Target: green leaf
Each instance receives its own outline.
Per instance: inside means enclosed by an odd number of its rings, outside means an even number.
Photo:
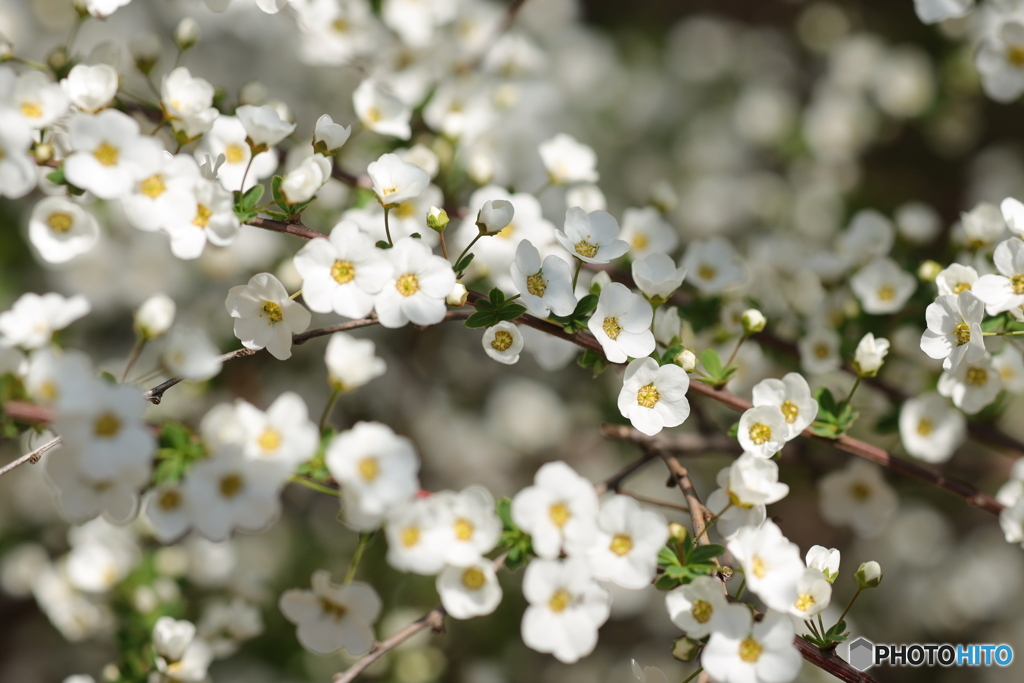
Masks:
[[[496,511],[503,523],[505,530],[512,531],[519,531],[518,527],[513,521],[511,515],[511,500],[503,497],[498,500],[496,504]]]
[[[659,551],[658,560],[658,564],[662,566],[681,566],[678,556],[672,549],[666,546]]]
[[[604,357],[592,350],[588,349],[577,359],[577,364],[582,368],[591,369],[595,378],[599,375],[608,367],[608,362]]]
[[[682,344],[675,344],[671,346],[664,352],[659,360],[659,365],[667,365],[674,364],[676,356],[683,351],[684,347]]]
[[[708,348],[701,352],[700,359],[704,369],[711,378],[717,380],[721,377],[723,370],[722,362],[718,354],[714,349]]]
[[[507,321],[515,320],[526,313],[526,307],[517,303],[511,302],[506,302],[497,314],[498,320]]]
[[[260,184],[256,184],[242,195],[239,204],[244,210],[252,210],[258,203],[264,192],[264,187]]]
[[[663,574],[658,577],[654,584],[655,588],[666,591],[671,590],[682,584],[682,582],[677,579],[666,574]]]
[[[460,274],[466,270],[472,262],[474,257],[474,253],[469,253],[460,259],[456,264],[454,270]]]
[[[573,312],[572,317],[577,317],[589,315],[596,309],[599,299],[598,295],[589,294],[581,298]]]
[[[274,175],[271,182],[272,195],[275,202],[282,210],[289,214],[292,212],[287,201],[281,189],[283,177],[278,175]]]
[[[47,174],[46,177],[49,181],[56,185],[65,185],[67,181],[66,181],[64,172],[63,167],[58,167],[57,169]]]
[[[711,560],[720,556],[725,552],[725,548],[717,544],[708,544],[695,547],[686,557],[686,565],[701,564],[706,564]]]
[[[495,309],[499,309],[505,302],[506,297],[500,288],[494,287],[489,293],[488,297],[491,304]]]
[[[376,243],[376,247],[382,249],[388,249],[392,248],[392,245],[387,242],[388,241],[381,240]]]
[[[465,321],[465,325],[470,328],[483,328],[490,327],[500,321],[493,311],[481,310],[477,310]]]

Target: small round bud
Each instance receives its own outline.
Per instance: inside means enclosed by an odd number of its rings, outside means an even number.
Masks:
[[[239,105],[251,105],[258,106],[265,103],[267,96],[267,89],[261,82],[253,80],[246,83],[242,86],[239,92]]]
[[[748,309],[742,315],[741,321],[744,332],[750,334],[761,332],[765,327],[767,322],[765,317],[758,309]]]
[[[511,224],[514,214],[514,209],[512,203],[506,200],[488,200],[480,210],[477,217],[476,224],[482,233],[491,234],[496,234]]]
[[[426,220],[427,226],[431,229],[439,233],[444,231],[449,222],[449,218],[445,210],[437,207],[432,206],[428,212]]]
[[[38,143],[34,149],[34,155],[38,164],[45,164],[53,158],[55,150],[51,144],[47,143]]]
[[[681,542],[685,541],[689,532],[685,526],[677,522],[673,522],[669,524],[669,529],[670,537],[675,540]]]
[[[67,70],[68,64],[67,54],[63,48],[58,48],[49,53],[47,60],[47,66],[56,73],[62,74]]]
[[[145,339],[152,339],[165,333],[171,326],[174,320],[176,309],[175,302],[164,294],[158,294],[149,298],[136,310],[134,325],[136,332]]]
[[[314,133],[313,142],[315,151],[326,155],[332,153],[343,146],[351,136],[352,126],[343,126],[334,122],[330,115],[324,114],[317,120]]]
[[[690,662],[695,659],[699,651],[699,645],[696,641],[684,636],[676,639],[673,644],[672,653],[673,658],[683,662]]]
[[[446,298],[447,304],[457,308],[465,305],[468,299],[468,290],[461,282],[457,282]]]
[[[862,564],[857,571],[855,575],[859,589],[865,589],[874,588],[879,585],[883,577],[883,573],[878,562],[874,561],[870,561]]]
[[[196,20],[191,17],[186,17],[177,25],[174,35],[174,41],[180,51],[186,51],[195,45],[199,39],[199,26]]]
[[[675,364],[683,368],[687,372],[693,372],[697,364],[697,358],[695,353],[691,350],[687,349],[683,349],[680,353],[677,354],[674,360]]]
[[[923,282],[934,282],[943,268],[940,264],[933,260],[928,260],[921,263],[917,271],[918,278]]]

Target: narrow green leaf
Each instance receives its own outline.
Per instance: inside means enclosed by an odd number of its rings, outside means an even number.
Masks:
[[[465,322],[465,326],[472,328],[484,328],[492,326],[500,321],[494,312],[490,311],[475,311]]]
[[[719,380],[722,375],[723,369],[722,363],[718,353],[714,349],[708,348],[701,352],[700,357],[701,362],[706,372],[712,379]]]

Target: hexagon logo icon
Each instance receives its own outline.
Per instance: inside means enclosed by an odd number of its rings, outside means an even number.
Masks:
[[[849,650],[849,663],[855,668],[860,671],[865,671],[873,665],[874,661],[874,647],[873,643],[865,638],[861,637],[850,643]]]

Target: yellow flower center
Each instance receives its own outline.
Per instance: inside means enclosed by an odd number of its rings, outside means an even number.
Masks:
[[[982,386],[986,384],[988,380],[988,373],[986,369],[978,367],[970,367],[966,373],[966,383],[973,386]]]
[[[752,637],[748,637],[741,642],[739,648],[739,654],[742,661],[749,663],[753,663],[757,661],[762,653],[763,649],[761,645]]]
[[[698,600],[693,603],[691,611],[693,618],[699,623],[703,624],[708,622],[712,617],[714,610],[712,606],[709,602],[702,600]]]
[[[381,111],[376,107],[371,107],[366,113],[366,118],[372,123],[376,123],[382,121],[384,117]],[[392,189],[391,192],[386,191],[383,193],[388,194],[393,193],[395,190]]]
[[[603,322],[602,327],[608,337],[613,340],[617,338],[622,329],[619,323],[619,319],[616,317],[606,317]]]
[[[919,435],[924,436],[928,436],[932,432],[934,427],[932,421],[926,418],[922,418],[918,423],[917,427],[917,431]]]
[[[953,294],[959,294],[965,291],[971,290],[971,284],[964,282],[957,283],[952,289]]]
[[[464,587],[471,590],[477,590],[484,586],[486,582],[486,578],[482,571],[472,567],[465,570],[461,577],[461,581]]]
[[[106,412],[99,416],[94,423],[94,435],[101,438],[111,438],[117,435],[121,428],[121,421],[117,415],[112,412]]]
[[[788,424],[793,424],[799,416],[800,410],[795,404],[786,399],[780,407],[785,419]]]
[[[119,149],[106,142],[102,142],[93,152],[93,155],[101,165],[108,166],[112,166],[117,164],[119,156]]]
[[[500,330],[495,333],[494,338],[490,345],[495,351],[503,352],[510,348],[513,343],[513,337],[508,331]]]
[[[559,613],[568,607],[572,599],[570,594],[564,589],[558,589],[552,596],[549,601],[549,607],[554,613]]]
[[[338,18],[332,22],[331,26],[334,31],[338,33],[346,33],[349,29],[349,23],[342,18]]]
[[[867,484],[858,481],[851,485],[849,490],[851,497],[858,501],[863,502],[867,500],[871,497],[871,489]]]
[[[637,404],[646,408],[653,408],[660,399],[660,393],[653,383],[651,383],[639,388],[637,395]]]
[[[810,594],[800,594],[794,604],[797,610],[807,613],[816,603],[815,599]]]
[[[752,560],[752,572],[756,578],[763,578],[767,573],[768,568],[763,559],[755,555]]]
[[[47,402],[53,402],[59,396],[59,391],[55,383],[51,381],[45,381],[39,386],[38,391],[40,398]]]
[[[1013,291],[1015,295],[1024,295],[1024,274],[1016,274],[1010,278]]]
[[[831,353],[831,348],[826,344],[821,344],[815,345],[814,352],[815,356],[820,359],[827,358]]]
[[[280,305],[267,299],[262,307],[262,312],[259,317],[264,317],[264,314],[268,319],[268,324],[272,325],[283,321],[283,313]]]
[[[344,618],[348,610],[346,606],[337,603],[322,597],[320,599],[320,606],[322,611],[332,616],[335,621],[339,621]]]
[[[364,481],[371,482],[379,476],[380,470],[377,459],[373,457],[365,457],[358,462],[358,470],[360,475]]]
[[[968,343],[971,338],[971,332],[969,327],[966,323],[961,323],[956,325],[954,331],[954,337],[957,344],[962,345]]]
[[[416,204],[411,201],[407,201],[400,204],[394,209],[395,215],[399,218],[410,218],[415,212]]]
[[[232,473],[221,478],[219,485],[219,489],[224,498],[230,499],[233,498],[241,492],[244,482],[240,474]]]
[[[638,251],[644,249],[648,246],[650,241],[648,236],[643,233],[638,233],[631,238],[631,245],[633,249]]]
[[[417,527],[412,526],[404,528],[401,532],[401,542],[404,547],[409,548],[414,546],[419,542],[420,536],[420,529]]]
[[[419,289],[418,277],[412,273],[405,273],[396,280],[395,287],[400,294],[405,297],[409,297],[415,294]]]
[[[756,423],[749,428],[749,435],[752,442],[757,445],[762,445],[771,439],[772,435],[772,431],[770,427],[762,423]]]
[[[616,555],[621,557],[629,553],[633,546],[632,540],[630,536],[623,534],[619,534],[614,536],[609,546],[611,551]]]
[[[882,301],[890,301],[894,299],[896,294],[895,290],[892,286],[888,285],[884,285],[878,288],[877,293],[878,299]]]
[[[585,258],[594,258],[598,251],[598,247],[585,240],[582,240],[576,244],[574,248],[577,254]]]
[[[717,274],[717,269],[713,266],[709,264],[701,264],[697,271],[698,277],[703,280],[713,280]]]
[[[454,524],[453,526],[456,538],[460,541],[468,541],[472,538],[474,531],[474,525],[468,520],[464,518],[459,518]]]
[[[230,144],[225,148],[224,152],[227,163],[236,164],[243,162],[245,159],[245,150],[241,145],[235,144]]]
[[[162,175],[157,174],[147,178],[140,182],[139,188],[141,193],[153,199],[160,197],[167,189]]]
[[[212,212],[208,207],[202,204],[198,204],[197,209],[196,216],[193,221],[193,225],[202,228],[207,228]]]
[[[279,432],[270,427],[266,427],[263,431],[256,442],[264,452],[272,452],[278,449],[282,441],[282,436]]]
[[[547,285],[542,275],[542,271],[538,271],[538,272],[526,278],[527,288],[528,293],[538,297],[542,297],[546,291]]]
[[[43,114],[43,110],[41,106],[38,102],[32,102],[26,101],[21,103],[20,108],[23,115],[28,118],[37,119],[42,118]]]
[[[571,514],[567,506],[562,503],[557,503],[549,507],[549,516],[552,522],[559,528],[563,527],[567,522],[571,516]]]
[[[1006,59],[1009,64],[1016,68],[1024,68],[1024,46],[1016,45],[1012,45],[1007,48]]]
[[[346,284],[354,279],[355,275],[355,268],[352,262],[344,260],[336,260],[331,268],[331,277],[339,284]]]
[[[511,239],[516,230],[514,222],[508,225],[497,233],[496,237],[507,240]]]
[[[170,511],[175,510],[180,507],[182,500],[182,496],[177,490],[172,489],[162,492],[157,500],[158,507],[165,511]]]
[[[70,214],[62,212],[54,212],[48,217],[47,222],[49,226],[54,232],[62,234],[68,232],[71,228],[73,224],[73,220]]]

